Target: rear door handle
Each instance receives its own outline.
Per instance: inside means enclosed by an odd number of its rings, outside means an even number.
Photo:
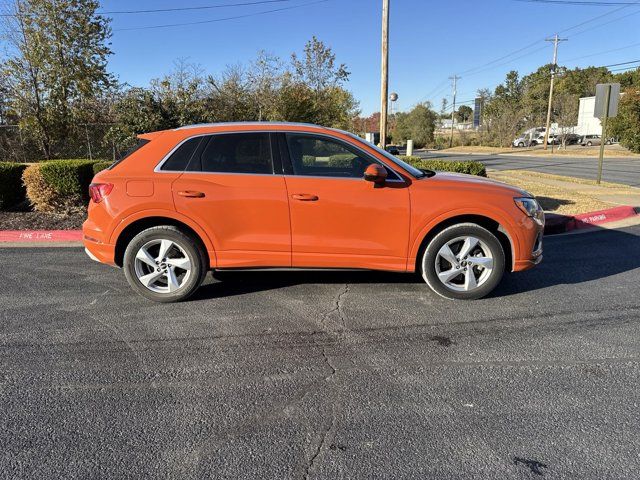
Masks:
[[[179,191],[176,193],[180,196],[190,198],[201,198],[205,197],[205,192],[185,190],[187,191]]]
[[[303,201],[316,201],[320,199],[317,195],[307,194],[293,194],[292,197],[294,200]]]

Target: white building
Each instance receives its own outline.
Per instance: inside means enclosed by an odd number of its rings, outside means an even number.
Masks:
[[[594,117],[595,103],[596,96],[592,96],[590,97],[586,97],[580,98],[578,117],[578,123],[575,132],[580,135],[602,135],[602,128],[600,119]],[[620,93],[620,99],[624,94],[625,93]]]
[[[595,101],[595,96],[587,97],[580,98],[579,103],[578,122],[575,131],[578,135],[602,135],[602,128],[600,119],[594,117]]]

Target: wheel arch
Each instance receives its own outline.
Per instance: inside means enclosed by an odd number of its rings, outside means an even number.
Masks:
[[[208,237],[196,226],[190,225],[186,222],[173,217],[162,215],[156,215],[146,216],[135,219],[118,229],[118,232],[114,232],[115,239],[115,245],[114,262],[118,267],[122,267],[126,248],[130,241],[139,233],[148,228],[164,225],[173,226],[191,237],[200,244],[206,257],[206,261],[210,268],[215,266],[215,257],[213,247]]]
[[[509,266],[511,272],[514,267],[515,252],[514,250],[515,246],[513,237],[501,222],[488,216],[480,214],[461,214],[448,217],[437,222],[424,230],[421,235],[421,240],[415,255],[415,271],[419,272],[421,268],[421,260],[427,246],[436,235],[448,227],[461,223],[474,223],[486,229],[492,233],[497,237],[501,244],[505,254],[505,265]]]

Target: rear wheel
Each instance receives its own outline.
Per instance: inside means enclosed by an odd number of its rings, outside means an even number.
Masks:
[[[425,249],[422,260],[422,275],[427,284],[437,293],[445,298],[467,300],[479,299],[490,293],[498,284],[503,276],[505,265],[505,255],[500,241],[488,230],[476,224],[470,223],[463,223],[448,227],[434,237]]]
[[[146,298],[159,302],[177,302],[185,299],[194,293],[204,280],[207,271],[206,258],[203,249],[198,242],[173,226],[159,226],[144,230],[133,238],[125,250],[123,268],[128,282],[135,291]]]

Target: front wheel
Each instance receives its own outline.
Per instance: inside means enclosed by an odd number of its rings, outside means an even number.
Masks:
[[[172,226],[158,226],[144,230],[133,238],[127,246],[124,256],[123,269],[128,282],[135,291],[146,298],[159,302],[177,302],[185,299],[194,293],[204,280],[207,272],[206,258],[203,249],[198,242],[178,229]]]
[[[422,275],[428,286],[438,294],[449,299],[471,300],[481,298],[489,294],[499,283],[503,275],[505,267],[505,255],[500,241],[488,230],[476,224],[470,223],[462,223],[446,228],[435,236],[427,246],[424,252],[422,260]]]

